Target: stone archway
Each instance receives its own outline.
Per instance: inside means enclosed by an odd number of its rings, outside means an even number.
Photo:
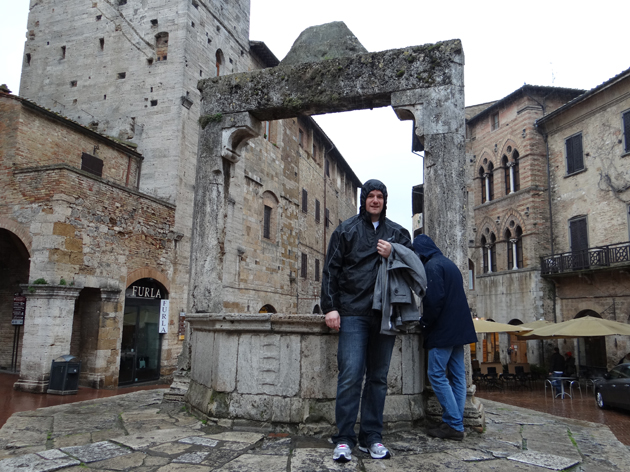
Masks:
[[[301,432],[324,431],[334,422],[336,336],[330,335],[321,315],[241,314],[223,313],[223,264],[230,185],[247,141],[262,134],[261,121],[293,118],[299,116],[391,106],[401,120],[414,120],[415,141],[424,149],[424,230],[466,275],[468,268],[466,232],[465,161],[463,51],[459,39],[440,43],[374,53],[347,55],[318,62],[281,65],[273,68],[208,79],[198,83],[203,96],[199,155],[197,164],[190,272],[189,313],[187,317],[191,328],[191,384],[185,399],[192,407],[212,417],[239,418],[268,423],[298,423]],[[405,335],[397,339],[399,358],[392,360],[392,370],[400,369],[389,401],[393,407],[388,421],[412,421],[440,412],[433,404],[423,408],[424,371],[413,367],[424,365],[422,343],[419,335]],[[482,424],[480,416],[466,421],[472,425]],[[221,394],[221,402],[211,401]]]

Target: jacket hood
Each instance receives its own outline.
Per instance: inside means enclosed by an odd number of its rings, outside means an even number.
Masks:
[[[433,240],[428,236],[424,234],[420,234],[414,239],[413,244],[414,249],[416,253],[420,257],[422,262],[425,263],[435,255],[443,255],[439,248],[435,244]]]
[[[380,215],[379,219],[382,223],[386,215],[387,201],[387,189],[385,185],[380,181],[375,179],[370,179],[364,183],[361,190],[360,201],[360,215],[369,221],[372,219],[366,209],[366,203],[367,197],[370,192],[374,190],[380,190],[383,194],[384,200],[384,204],[383,209]]]

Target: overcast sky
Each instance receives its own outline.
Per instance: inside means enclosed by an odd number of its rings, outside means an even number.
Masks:
[[[462,40],[466,59],[465,78],[466,106],[500,99],[525,84],[590,89],[630,67],[630,56],[627,52],[629,1],[625,0],[606,0],[583,2],[561,0],[497,1],[446,0],[427,2],[420,0],[390,0],[386,2],[369,2],[357,0],[319,0],[315,2],[297,2],[293,0],[251,0],[250,39],[265,42],[280,60],[284,57],[301,31],[310,26],[343,20],[368,51],[380,51],[458,38]],[[379,178],[389,187],[388,217],[411,229],[411,187],[422,182],[422,160],[410,152],[412,123],[398,121],[391,108],[319,116],[316,120],[335,143],[360,179]],[[4,0],[0,22],[0,83],[6,83],[14,93],[18,93],[29,0]]]

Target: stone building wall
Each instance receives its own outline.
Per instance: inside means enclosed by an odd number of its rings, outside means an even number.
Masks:
[[[543,131],[548,137],[551,172],[551,193],[553,212],[553,237],[555,254],[574,252],[569,229],[570,219],[582,217],[586,219],[587,247],[594,248],[609,245],[618,245],[623,249],[629,240],[630,166],[627,161],[628,154],[625,150],[625,143],[628,137],[624,135],[623,114],[630,111],[630,74],[625,71],[544,119],[540,125]],[[630,279],[627,272],[628,262],[622,258],[612,259],[610,266],[594,265],[571,268],[548,276],[556,286],[556,308],[558,321],[566,321],[586,313],[625,323],[630,322]],[[604,339],[606,355],[601,358],[609,369],[630,351],[630,344],[626,336],[609,336]],[[582,138],[583,168],[568,174],[566,140],[580,134]],[[584,343],[567,342],[567,348],[578,352],[580,364],[587,364],[593,361],[584,355]]]
[[[93,291],[100,291],[97,330],[89,334],[96,336],[88,352],[84,352],[85,376],[103,386],[116,386],[125,288],[128,284],[128,275],[138,269],[149,268],[167,278],[172,277],[175,241],[173,205],[136,191],[136,177],[127,179],[127,174],[137,176],[142,158],[137,152],[67,120],[15,97],[1,95],[0,100],[0,115],[14,118],[7,140],[0,139],[2,151],[0,185],[4,189],[3,200],[0,204],[0,225],[22,240],[30,253],[30,265],[26,280],[15,281],[24,285],[40,278],[52,285],[65,283],[75,289],[92,290],[92,296],[83,299],[86,306],[94,306]],[[103,159],[103,178],[81,170],[81,152],[95,152],[99,158]],[[162,344],[164,357],[172,357],[178,331],[171,319],[171,327]],[[27,300],[27,319],[24,328],[45,323],[45,312],[37,314]],[[10,303],[1,303],[3,326],[10,325]],[[50,323],[49,332],[35,336],[56,336],[55,329],[61,330],[68,324],[66,320],[60,324]],[[67,332],[58,332],[69,344],[62,349],[76,349],[72,354],[79,355],[78,345],[69,345],[72,328]],[[114,292],[114,305],[107,308],[104,292]],[[2,328],[3,346],[11,346],[7,339],[13,332]],[[24,351],[24,359],[39,355],[35,344],[31,344],[32,352]],[[6,349],[2,349],[2,365],[6,364]],[[39,299],[46,306],[46,294]],[[167,363],[163,375],[170,374]]]
[[[542,136],[535,128],[535,120],[558,108],[580,92],[555,88],[525,86],[508,96],[483,108],[475,108],[468,120],[467,152],[469,165],[468,190],[472,216],[471,232],[469,236],[469,256],[474,265],[474,289],[468,291],[474,315],[504,323],[516,320],[525,323],[543,318],[553,320],[553,288],[540,276],[540,256],[549,251],[549,203],[547,190],[546,149]],[[523,266],[515,270],[508,265],[509,242],[505,232],[509,229],[512,239],[518,226],[522,229]],[[512,160],[514,151],[518,152],[519,190],[510,193],[506,187],[506,168],[503,163],[503,155]],[[484,274],[483,258],[488,249],[482,246],[482,236],[488,244],[493,233],[495,237],[496,270]],[[485,189],[484,178],[480,174],[480,167],[486,172],[492,162],[494,194],[491,201],[482,202],[482,193]],[[507,363],[508,336],[501,336],[500,361]],[[539,362],[539,355],[534,344],[529,342],[528,361]],[[498,126],[493,130],[493,119],[498,113]],[[481,344],[476,357],[482,358]]]

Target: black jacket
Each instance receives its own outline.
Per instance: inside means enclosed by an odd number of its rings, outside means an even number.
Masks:
[[[321,295],[321,306],[324,314],[337,309],[341,316],[371,316],[374,289],[381,258],[378,254],[376,247],[379,239],[401,244],[412,250],[411,240],[408,231],[385,217],[387,193],[386,186],[377,180],[369,180],[362,187],[360,213],[341,223],[333,233],[330,240],[323,272]],[[371,190],[381,190],[385,198],[385,204],[380,216],[379,227],[375,230],[365,206],[367,196]]]
[[[426,294],[423,300],[423,314],[421,321],[425,338],[425,347],[429,349],[463,345],[477,342],[477,337],[463,285],[463,279],[459,268],[439,250],[433,241],[427,235],[418,235],[413,242],[414,249],[423,262],[427,278],[427,285]]]

